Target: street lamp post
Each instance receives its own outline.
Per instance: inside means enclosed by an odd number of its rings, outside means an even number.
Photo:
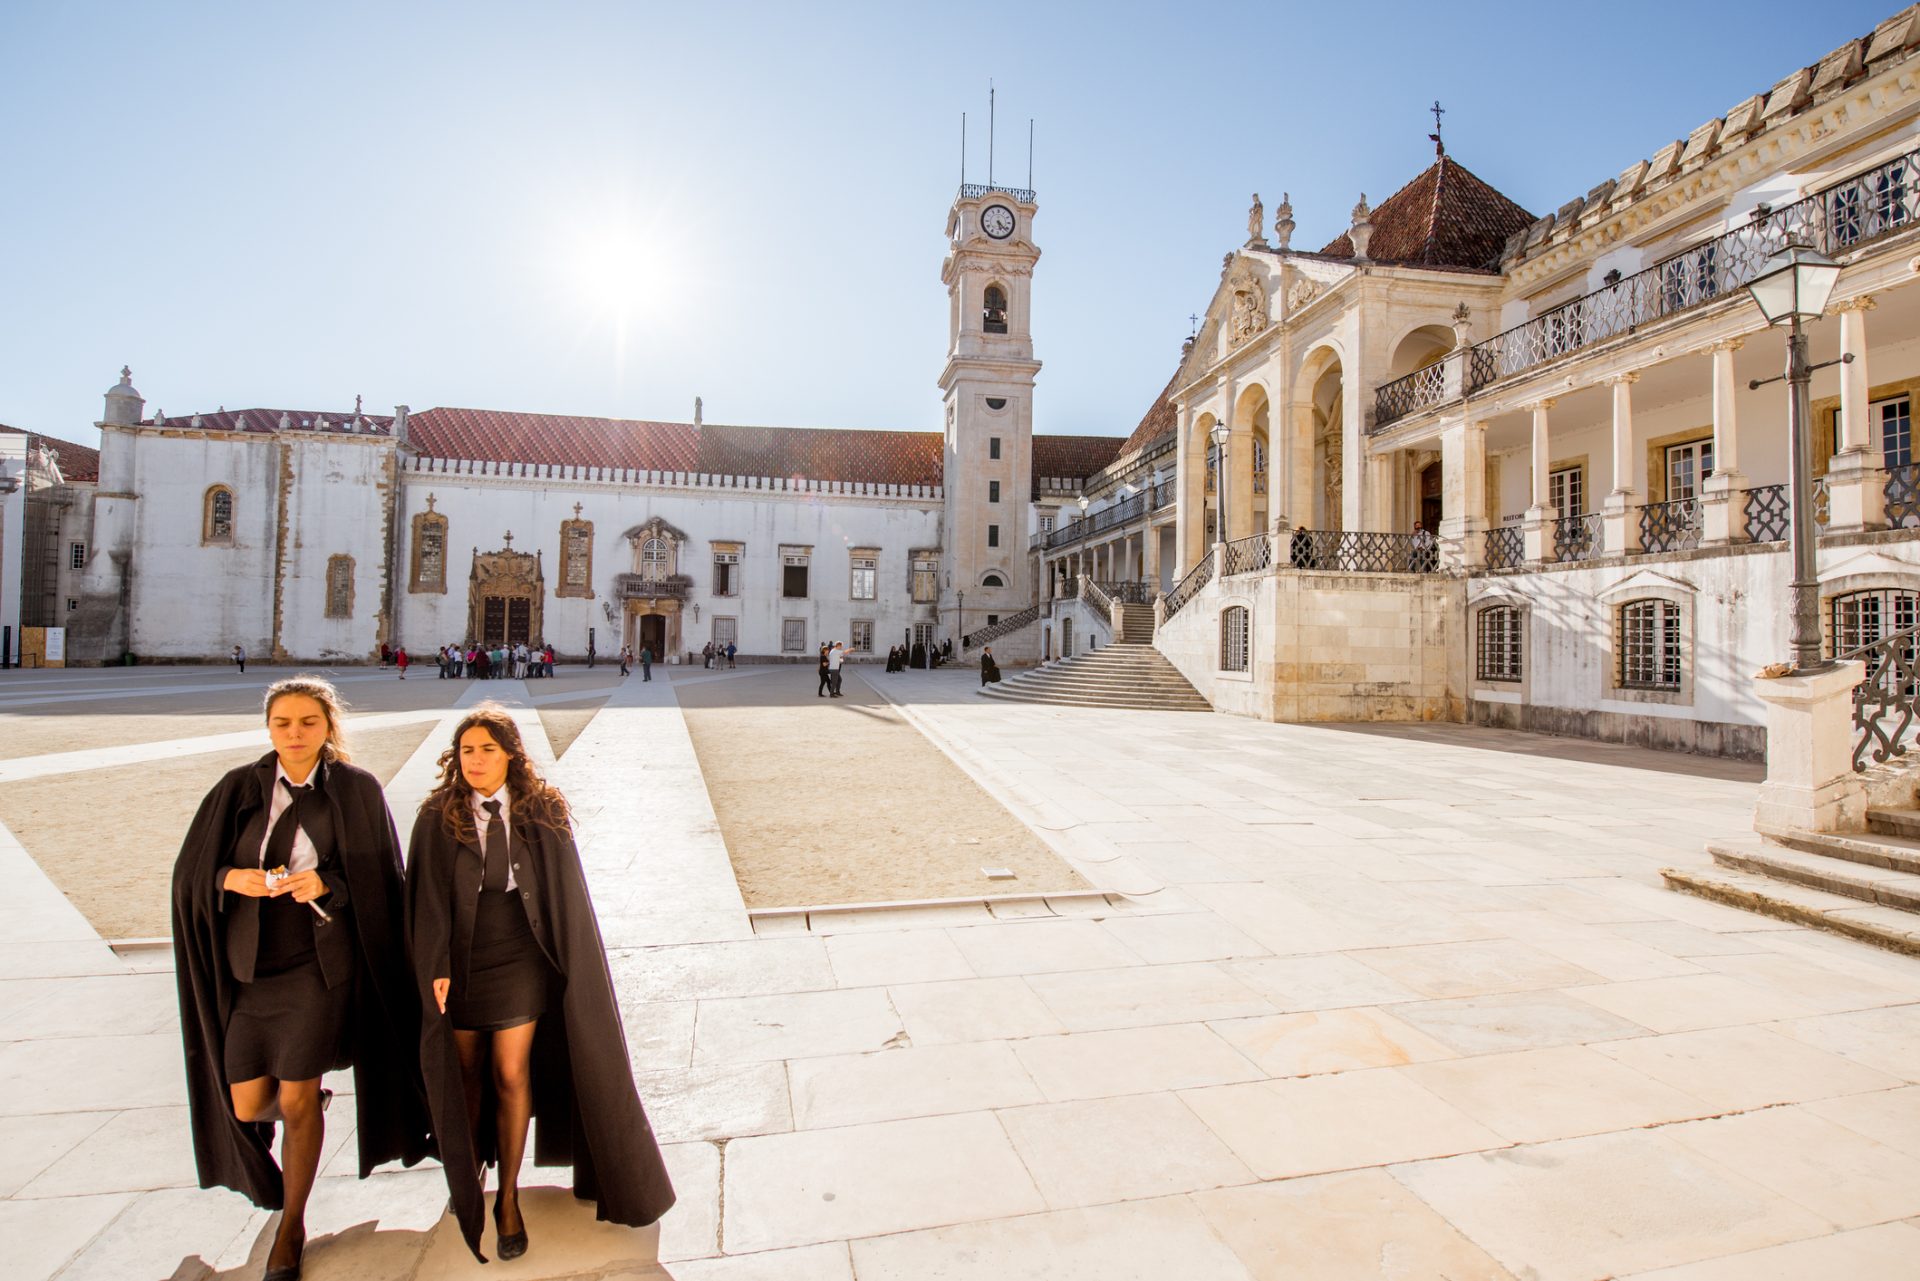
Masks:
[[[1216,450],[1215,475],[1219,517],[1219,525],[1216,541],[1223,542],[1228,541],[1228,497],[1229,481],[1227,473],[1227,449],[1231,429],[1223,422],[1213,427],[1208,437]]]
[[[1851,353],[1819,365],[1809,364],[1803,324],[1821,318],[1841,268],[1825,255],[1802,243],[1791,242],[1767,261],[1746,289],[1770,325],[1788,327],[1787,359],[1784,373],[1776,378],[1750,381],[1750,390],[1775,381],[1786,381],[1789,391],[1791,609],[1790,644],[1797,670],[1813,672],[1830,665],[1822,656],[1818,611],[1817,552],[1811,458],[1809,388],[1813,371],[1830,365],[1851,362]]]
[[[966,632],[964,626],[964,591],[958,591],[956,595],[957,630],[962,641],[962,650],[966,648]]]
[[[1090,576],[1086,563],[1086,558],[1092,555],[1092,549],[1084,544],[1087,532],[1084,528],[1079,531],[1082,547],[1077,556],[1080,562],[1080,577]],[[1087,518],[1087,512],[1091,502],[1086,494],[1080,493],[1075,500],[1080,513],[1080,519],[1083,523]],[[1075,590],[1077,597],[1081,588],[1077,582]]]

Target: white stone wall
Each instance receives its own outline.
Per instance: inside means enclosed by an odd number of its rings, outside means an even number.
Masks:
[[[386,566],[388,503],[396,451],[388,439],[287,433],[282,439],[287,482],[286,533],[280,556],[280,650],[291,659],[355,662],[377,657]],[[327,616],[328,564],[337,554],[352,557],[351,611],[344,617]]]
[[[936,605],[911,602],[911,551],[940,547],[940,494],[926,487],[859,493],[838,485],[789,490],[747,487],[663,473],[621,479],[473,474],[409,469],[403,472],[396,558],[397,639],[416,654],[467,638],[468,584],[474,550],[497,551],[510,530],[515,551],[539,552],[545,577],[544,636],[562,654],[584,655],[590,626],[602,655],[618,652],[623,608],[614,591],[615,576],[638,569],[626,532],[656,516],[688,535],[675,569],[694,580],[681,628],[681,652],[698,649],[712,635],[715,616],[735,617],[740,652],[749,657],[780,656],[782,619],[805,618],[809,654],[824,639],[848,639],[853,618],[873,620],[876,653],[904,639],[914,621],[934,622]],[[446,594],[410,591],[412,520],[432,494],[435,511],[448,518]],[[561,525],[575,518],[574,504],[593,525],[592,599],[561,598]],[[713,541],[742,542],[739,596],[713,596]],[[802,601],[782,597],[782,545],[812,546],[808,597]],[[851,599],[852,548],[878,548],[876,599]],[[616,614],[610,623],[603,606],[610,601]]]

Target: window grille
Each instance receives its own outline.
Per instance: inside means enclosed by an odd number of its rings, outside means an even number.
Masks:
[[[233,530],[233,492],[224,486],[215,486],[207,495],[206,510],[203,533],[203,540],[213,542],[231,541]]]
[[[1620,608],[1617,633],[1618,685],[1627,688],[1676,691],[1681,687],[1683,657],[1679,606],[1665,600],[1644,600],[1626,603]]]
[[[850,625],[850,641],[848,647],[851,652],[869,654],[873,652],[873,640],[874,624],[872,620],[851,620]]]
[[[1221,617],[1221,644],[1220,667],[1222,671],[1243,672],[1248,671],[1248,656],[1250,636],[1250,617],[1248,608],[1235,606],[1223,610]]]
[[[1902,589],[1871,589],[1834,596],[1830,602],[1829,657],[1834,657],[1871,644],[1920,624],[1920,594]]]
[[[877,584],[877,555],[853,555],[851,563],[851,598],[855,600],[876,600]]]
[[[802,618],[787,618],[782,620],[782,653],[806,653],[806,620]]]
[[[1479,611],[1477,637],[1477,676],[1481,681],[1520,681],[1523,674],[1523,651],[1521,611],[1514,606],[1489,606]]]
[[[712,638],[717,650],[723,650],[730,644],[737,643],[737,618],[725,616],[715,616],[713,620]]]
[[[563,534],[564,586],[582,591],[587,588],[590,575],[591,543],[591,526],[582,520],[563,523]]]
[[[70,546],[70,568],[76,570],[84,569],[86,561],[86,544],[82,542],[72,542]]]
[[[446,527],[443,521],[429,520],[421,524],[418,567],[418,581],[421,586],[444,587],[445,569],[445,547]]]

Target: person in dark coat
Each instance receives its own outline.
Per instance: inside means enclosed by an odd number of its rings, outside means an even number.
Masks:
[[[276,682],[267,692],[264,711],[274,751],[225,775],[200,805],[176,861],[172,886],[172,932],[192,1136],[200,1187],[230,1187],[264,1209],[284,1211],[268,1258],[267,1281],[298,1279],[305,1240],[304,1213],[324,1141],[324,1071],[352,1066],[360,1178],[393,1159],[412,1165],[429,1153],[428,1119],[412,1048],[420,1015],[403,938],[401,863],[397,838],[378,778],[350,764],[343,742],[343,707],[331,684],[305,677]],[[270,1148],[275,1122],[283,1126],[279,1165]]]
[[[410,839],[406,890],[410,948],[422,1009],[420,1061],[453,1211],[472,1252],[483,1262],[484,1166],[498,1163],[500,1180],[493,1211],[497,1253],[505,1260],[526,1253],[529,1233],[518,1203],[518,1177],[530,1120],[536,1120],[535,1164],[572,1166],[574,1196],[597,1201],[599,1219],[638,1227],[654,1223],[674,1204],[675,1194],[633,1079],[614,988],[563,796],[535,772],[511,715],[495,704],[482,704],[463,718],[440,762],[441,780],[422,805]]]
[[[824,698],[827,694],[830,686],[830,665],[829,660],[830,644],[822,643],[819,648],[817,667],[818,683],[817,695]]]
[[[985,647],[982,652],[981,663],[981,687],[1001,681],[1001,675],[996,663],[992,656],[990,647]]]
[[[914,641],[911,651],[911,666],[916,669],[925,669],[927,665],[927,656],[925,643],[921,641]]]

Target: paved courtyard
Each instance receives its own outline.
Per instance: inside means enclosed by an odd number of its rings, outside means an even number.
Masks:
[[[1749,767],[1462,727],[1297,727],[1223,717],[985,704],[967,672],[857,675],[1105,895],[750,916],[742,902],[678,701],[671,679],[620,684],[550,767],[573,801],[639,1077],[682,1198],[659,1228],[636,1232],[595,1224],[562,1193],[528,1194],[531,1253],[480,1272],[442,1220],[445,1186],[433,1167],[352,1179],[350,1154],[330,1156],[309,1217],[308,1278],[674,1278],[678,1281],[1398,1278],[1911,1277],[1920,1243],[1920,962],[1663,891],[1660,866],[1705,864],[1704,840],[1745,828],[1757,779]],[[0,833],[0,1221],[9,1278],[196,1278],[258,1275],[271,1221],[232,1194],[194,1188],[166,953],[111,950],[8,833]],[[72,757],[54,722],[30,751],[8,744],[3,779],[127,765],[121,746]],[[111,696],[114,672],[3,677],[0,701]],[[408,711],[437,721],[388,784],[396,813],[415,807],[455,706]],[[154,758],[243,747],[196,720],[175,745],[157,730],[137,735]],[[498,683],[459,694],[529,700],[528,687]],[[833,777],[850,805],[883,780]],[[334,1108],[333,1153],[351,1136]]]

